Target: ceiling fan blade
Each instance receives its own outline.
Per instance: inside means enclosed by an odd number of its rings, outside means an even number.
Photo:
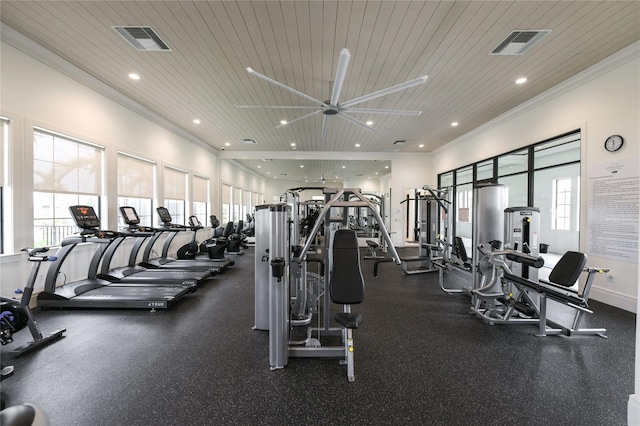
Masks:
[[[323,114],[323,121],[322,125],[321,138],[324,139],[326,134],[327,116],[328,115]]]
[[[338,65],[336,70],[336,74],[334,80],[334,84],[330,101],[331,105],[337,105],[340,93],[343,85],[346,72],[350,58],[350,54],[349,49],[343,48],[340,53],[340,57]]]
[[[362,127],[370,131],[376,132],[376,129],[370,126],[369,126],[362,122],[340,111],[337,115],[341,118],[342,118],[352,123]]]
[[[351,113],[381,114],[394,115],[399,115],[416,116],[421,115],[422,111],[399,110],[377,109],[355,108],[341,108],[341,111]]]
[[[316,109],[319,107],[315,106],[270,106],[250,105],[233,105],[237,108],[242,109],[255,109],[259,108],[268,109]]]
[[[345,102],[339,106],[344,109],[357,104],[367,101],[399,91],[405,90],[411,87],[419,85],[424,83],[428,80],[426,75],[385,89],[383,89],[361,97]]]
[[[250,67],[247,67],[246,69],[248,73],[264,80],[281,88],[289,91],[310,101],[315,103],[319,106],[325,106],[324,102],[318,100],[297,90],[283,84],[272,79],[257,72]]]
[[[306,118],[319,113],[323,111],[319,109],[318,110],[313,112],[297,118],[287,122],[286,124],[281,124],[277,126],[273,127],[273,129],[275,129],[283,127],[295,122]]]

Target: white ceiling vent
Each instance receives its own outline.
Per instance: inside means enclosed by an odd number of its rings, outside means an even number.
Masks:
[[[112,28],[116,31],[136,49],[142,51],[172,51],[169,47],[156,33],[151,27],[137,27],[115,26]]]
[[[551,30],[513,30],[489,55],[522,55],[531,47],[545,36],[551,32]]]
[[[249,145],[256,145],[257,143],[255,139],[249,138],[242,138],[240,139],[241,143]]]

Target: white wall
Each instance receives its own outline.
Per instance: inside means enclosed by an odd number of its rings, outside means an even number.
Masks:
[[[578,83],[567,82],[496,120],[449,144],[435,153],[432,162],[431,178],[434,182],[437,174],[549,138],[574,129],[582,129],[581,178],[581,250],[586,251],[588,238],[587,225],[589,166],[613,159],[631,159],[638,161],[640,131],[639,124],[640,109],[639,92],[640,63],[637,43],[630,52],[626,49],[604,62],[613,64],[607,70],[602,63],[572,79]],[[638,264],[621,262],[591,256],[588,264],[594,266],[611,267],[613,279],[608,280],[603,276],[597,276],[591,298],[635,312],[637,307],[637,284]],[[614,154],[607,153],[603,147],[604,140],[611,134],[621,134],[627,142],[622,150]]]
[[[238,167],[231,162],[224,160],[219,160],[219,178],[220,184],[224,183],[244,190],[265,194],[267,186],[265,179],[260,177],[254,173],[242,167]],[[213,211],[218,217],[222,217],[221,205],[218,209]]]

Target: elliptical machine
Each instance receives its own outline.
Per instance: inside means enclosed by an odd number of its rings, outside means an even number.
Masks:
[[[49,248],[24,248],[20,250],[27,253],[29,261],[34,263],[28,279],[27,284],[21,292],[22,294],[20,301],[13,299],[0,296],[0,342],[2,346],[6,345],[13,342],[13,335],[27,326],[32,334],[33,340],[9,352],[16,357],[40,348],[60,338],[66,329],[58,330],[48,335],[43,335],[36,320],[35,319],[29,306],[35,283],[42,262],[52,261],[58,259],[54,256],[38,254],[48,252]]]

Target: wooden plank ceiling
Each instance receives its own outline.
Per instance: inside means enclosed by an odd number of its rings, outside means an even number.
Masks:
[[[432,151],[537,95],[640,39],[640,1],[121,1],[1,1],[0,20],[93,76],[214,148],[241,159],[253,152],[295,153],[295,158],[303,158],[305,152],[327,151],[343,153],[345,159],[358,159],[363,153]],[[373,120],[374,133],[335,116],[328,117],[327,136],[321,137],[322,113],[275,129],[281,120],[293,120],[313,111],[309,109],[236,108],[240,105],[281,106],[314,106],[311,102],[247,73],[247,67],[319,100],[329,100],[341,49],[346,47],[352,52],[340,99],[345,101],[428,74],[427,83],[364,103],[358,107],[424,111],[418,116],[352,114],[360,121]],[[171,52],[139,52],[126,43],[112,26],[151,26],[170,47]],[[513,30],[552,30],[523,56],[496,56],[488,54]],[[278,165],[291,181],[336,176],[343,166],[334,162],[305,163],[281,160]],[[355,174],[384,173],[384,165],[364,162],[362,168],[350,163]],[[244,165],[266,176],[259,161],[242,160]],[[513,81],[525,75],[529,82],[518,87]],[[241,144],[242,137],[256,139],[257,145]],[[136,83],[127,77],[131,71],[142,77]],[[398,140],[407,140],[401,147],[392,143]]]

